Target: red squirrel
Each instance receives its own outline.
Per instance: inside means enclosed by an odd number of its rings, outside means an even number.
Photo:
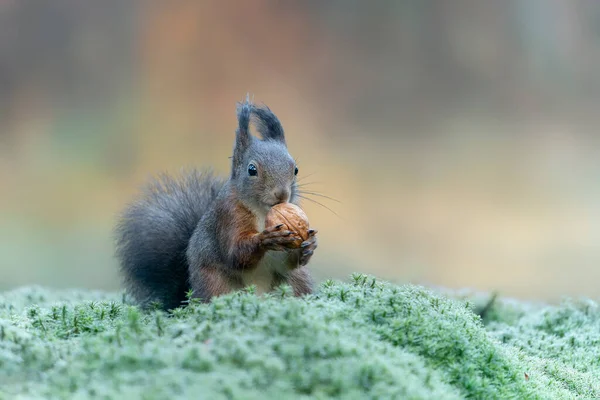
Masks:
[[[297,182],[298,167],[288,151],[283,128],[277,116],[267,107],[254,105],[247,99],[237,106],[238,125],[236,133],[229,179],[217,178],[210,169],[201,170],[195,169],[176,177],[164,174],[146,185],[141,195],[124,210],[116,227],[116,253],[127,292],[143,307],[158,303],[165,311],[183,305],[187,293],[191,288],[194,297],[206,302],[213,297],[255,284],[258,293],[265,293],[286,282],[292,287],[297,297],[313,292],[313,282],[307,266],[317,246],[316,230],[312,229],[300,248],[292,248],[292,243],[298,239],[293,232],[283,229],[281,225],[265,229],[265,216],[272,206],[286,202],[299,205]],[[251,120],[262,137],[257,139],[249,130]]]

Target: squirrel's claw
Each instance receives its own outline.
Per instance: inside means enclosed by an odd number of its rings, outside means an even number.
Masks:
[[[302,251],[300,256],[299,265],[303,266],[307,265],[315,251],[318,246],[316,235],[317,230],[310,230],[309,233],[309,238],[300,245]]]
[[[291,249],[291,245],[299,239],[294,235],[292,231],[284,230],[273,230],[278,227],[274,227],[263,231],[260,235],[260,240],[261,246],[268,250],[283,251],[287,251]]]

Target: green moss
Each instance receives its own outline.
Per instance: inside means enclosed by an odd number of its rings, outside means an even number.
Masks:
[[[285,287],[265,298],[258,298],[248,291],[223,296],[206,305],[194,302],[170,315],[157,311],[144,313],[117,294],[49,291],[39,288],[17,290],[0,295],[0,397],[9,398],[189,398],[225,399],[306,398],[382,399],[387,398],[425,399],[496,398],[567,398],[600,396],[598,377],[600,373],[600,315],[596,302],[566,303],[559,307],[522,308],[494,305],[484,326],[470,303],[414,286],[397,286],[357,274],[347,283],[327,281],[316,294],[303,299],[293,298]]]

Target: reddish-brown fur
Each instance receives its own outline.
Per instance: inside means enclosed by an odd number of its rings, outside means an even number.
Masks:
[[[240,202],[235,200],[232,195],[229,200],[223,204],[223,214],[229,217],[220,224],[220,230],[219,234],[220,240],[224,247],[222,252],[227,255],[229,265],[235,270],[249,270],[255,268],[266,252],[266,248],[262,247],[257,226],[256,218],[252,212]]]
[[[213,296],[220,295],[237,289],[241,289],[244,285],[242,274],[256,269],[268,250],[275,248],[281,250],[285,247],[284,243],[292,233],[285,231],[277,231],[276,227],[263,232],[258,231],[256,216],[252,211],[236,198],[233,189],[229,194],[218,200],[215,210],[220,217],[216,226],[216,231],[221,262],[214,265],[196,265],[189,277],[196,296],[208,301]],[[301,296],[312,292],[312,280],[307,269],[299,264],[302,249],[288,250],[282,260],[285,265],[283,269],[284,273],[274,270],[270,289],[287,282],[293,288],[295,296]]]

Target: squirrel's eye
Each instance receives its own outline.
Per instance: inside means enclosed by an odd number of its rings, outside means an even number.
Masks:
[[[253,164],[249,164],[248,169],[248,174],[251,176],[256,176],[258,173],[256,166]]]
[[[298,173],[298,168],[296,167],[295,166],[294,175],[297,175]]]

